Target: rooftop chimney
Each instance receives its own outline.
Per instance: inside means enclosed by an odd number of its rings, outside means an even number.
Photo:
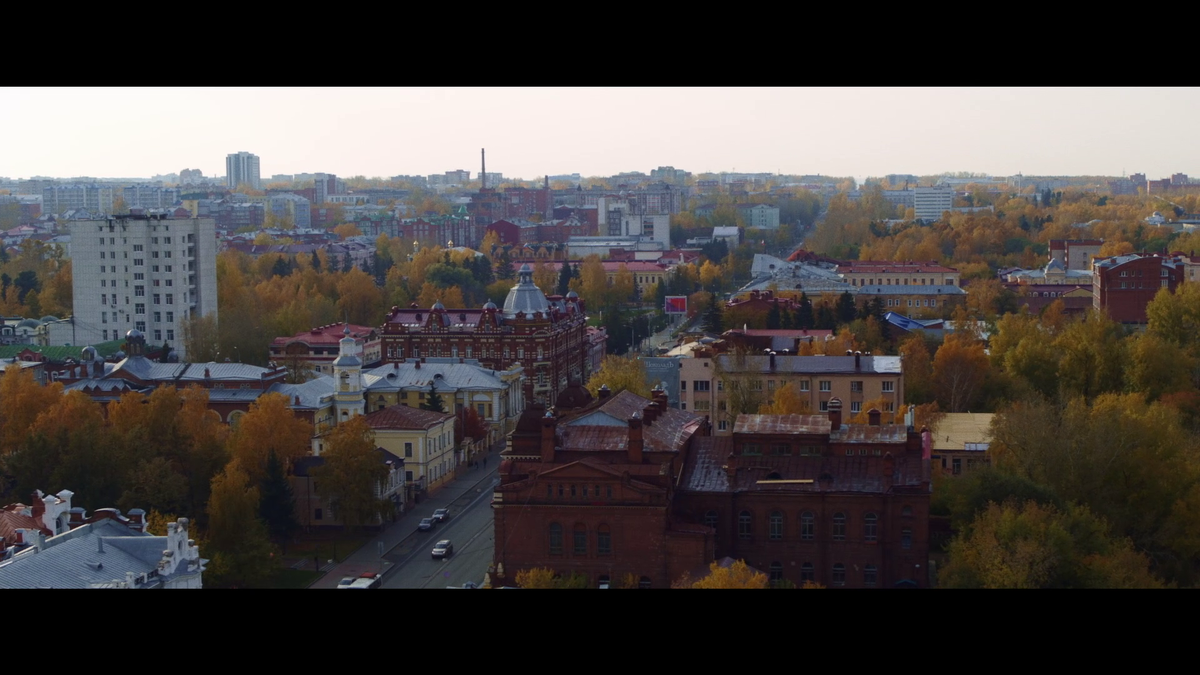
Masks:
[[[776,353],[773,351],[769,351],[769,367],[772,372],[776,369]]]
[[[634,464],[641,464],[643,461],[643,452],[644,446],[642,420],[638,413],[635,411],[628,421],[628,435],[627,454],[629,463]]]
[[[555,439],[556,419],[552,410],[547,410],[542,420],[540,451],[540,458],[543,463],[549,463],[554,461],[555,449]]]
[[[842,424],[842,403],[839,398],[833,398],[828,403],[827,410],[831,425],[831,431],[835,432],[841,428]]]
[[[598,399],[605,399],[611,396],[611,391],[606,384],[602,384],[598,391]]]
[[[862,351],[854,351],[855,365],[855,369],[860,371],[861,367],[861,361]]]

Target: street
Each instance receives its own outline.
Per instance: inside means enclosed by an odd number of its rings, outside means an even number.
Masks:
[[[444,588],[448,586],[460,586],[469,581],[480,585],[492,559],[494,534],[491,504],[493,482],[498,470],[498,465],[488,473],[489,480],[464,493],[445,507],[451,509],[448,521],[436,524],[431,532],[415,532],[385,554],[384,559],[392,564],[384,578],[383,588]],[[434,544],[443,539],[451,539],[455,550],[447,560],[432,559],[431,553]]]

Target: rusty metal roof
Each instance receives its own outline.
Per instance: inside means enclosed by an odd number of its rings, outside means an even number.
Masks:
[[[778,415],[742,414],[737,417],[733,433],[740,434],[813,434],[829,435],[831,430],[831,424],[828,415],[806,415],[796,414]]]

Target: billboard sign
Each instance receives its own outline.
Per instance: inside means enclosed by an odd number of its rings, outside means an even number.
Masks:
[[[664,304],[664,312],[667,314],[687,314],[687,296],[666,296]]]

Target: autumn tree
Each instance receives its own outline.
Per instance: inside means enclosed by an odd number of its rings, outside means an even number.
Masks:
[[[261,500],[259,489],[236,459],[228,464],[222,472],[213,478],[209,508],[209,525],[206,532],[210,562],[207,575],[208,584],[218,587],[263,587],[275,571],[275,549],[269,540],[267,528],[259,514]]]
[[[758,410],[759,414],[779,415],[794,414],[811,414],[811,407],[808,399],[804,397],[797,391],[792,382],[786,382],[783,386],[775,390],[773,400],[762,404]]]
[[[7,455],[16,451],[27,436],[28,432],[40,413],[54,405],[62,397],[63,385],[57,382],[44,386],[38,384],[31,370],[17,367],[12,367],[5,370],[0,380],[0,455]]]
[[[905,396],[908,402],[916,404],[931,402],[935,396],[935,383],[933,377],[933,365],[929,349],[923,336],[919,332],[911,334],[901,345],[899,351],[901,358],[905,380]]]
[[[989,364],[982,342],[960,334],[956,333],[948,336],[936,353],[933,364],[933,376],[938,402],[950,412],[966,412],[978,399],[988,372]]]
[[[1124,328],[1099,312],[1089,311],[1083,320],[1070,323],[1055,341],[1054,346],[1062,355],[1059,361],[1058,375],[1062,388],[1090,399],[1102,393],[1122,391],[1124,385],[1124,367],[1126,347],[1123,340]]]
[[[607,386],[613,396],[623,391],[627,390],[645,398],[649,398],[651,394],[650,387],[646,381],[646,373],[644,364],[640,359],[609,354],[605,356],[598,371],[592,374],[588,381],[587,388],[593,396],[598,396],[600,386]]]
[[[355,528],[373,523],[381,513],[381,501],[377,494],[380,484],[388,478],[388,470],[375,446],[374,432],[364,416],[359,415],[338,424],[325,438],[324,463],[312,471],[321,488],[321,495],[329,499],[334,515],[348,527]]]
[[[993,503],[975,519],[970,528],[952,541],[949,548],[950,562],[940,573],[939,585],[950,588],[1162,588],[1164,584],[1149,573],[1149,559],[1135,551],[1128,540],[1111,537],[1103,520],[1092,515],[1086,507],[1072,506],[1063,511],[1034,501],[1022,503],[1008,501],[1001,505]]]
[[[254,484],[260,483],[265,475],[269,455],[273,451],[288,468],[296,458],[307,455],[311,446],[312,427],[309,423],[295,416],[290,409],[288,396],[277,393],[268,393],[259,397],[250,407],[248,412],[241,417],[229,441],[230,453]]]
[[[709,574],[693,583],[690,588],[699,589],[756,589],[769,587],[769,580],[767,575],[751,568],[743,560],[739,560],[724,568],[717,562],[711,563]]]

